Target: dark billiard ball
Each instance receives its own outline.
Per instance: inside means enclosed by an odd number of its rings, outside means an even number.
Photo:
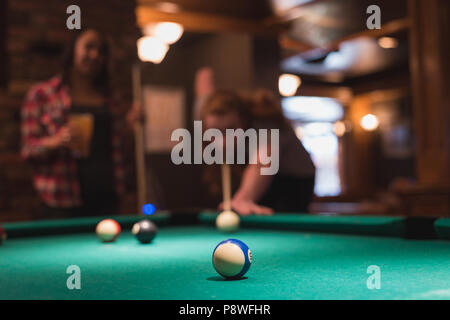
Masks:
[[[0,245],[5,239],[6,241],[7,236],[6,232],[2,226],[0,224]]]
[[[139,222],[133,225],[132,232],[136,237],[137,239],[140,243],[149,243],[154,239],[156,235],[158,230],[156,225],[152,222],[148,220],[143,220]]]

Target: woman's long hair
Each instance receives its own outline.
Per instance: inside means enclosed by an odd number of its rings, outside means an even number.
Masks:
[[[202,106],[200,114],[201,119],[204,121],[206,117],[211,114],[221,116],[232,112],[236,112],[244,125],[248,126],[251,125],[252,119],[252,113],[251,101],[245,98],[237,93],[233,91],[227,90],[218,90],[209,96]]]
[[[88,31],[93,31],[99,34],[102,44],[101,48],[104,58],[104,62],[102,67],[100,71],[93,81],[94,86],[103,94],[106,96],[110,94],[110,79],[109,64],[110,50],[108,42],[106,36],[100,31],[96,29],[85,29],[83,30],[77,31],[69,43],[66,47],[62,56],[61,62],[62,72],[61,70],[62,79],[62,83],[70,86],[70,74],[73,67],[75,46],[77,41],[81,35]]]
[[[268,121],[280,126],[280,128],[285,126],[289,123],[283,113],[281,104],[279,100],[270,90],[262,89],[258,89],[251,92],[244,92],[238,93],[227,90],[218,90],[211,95],[205,102],[202,107],[200,114],[203,121],[208,114],[222,115],[231,112],[236,112],[242,121],[246,126],[251,127],[258,121]]]
[[[258,89],[252,92],[238,93],[232,91],[220,90],[213,93],[205,102],[202,106],[200,114],[203,122],[208,115],[212,114],[220,116],[232,112],[236,112],[246,128],[250,128],[256,125],[262,128],[267,124],[272,128],[275,126],[281,129],[289,128],[290,124],[283,114],[281,104],[279,100],[271,91],[264,89]],[[205,168],[203,176],[203,180],[208,187],[209,192],[216,195],[220,193],[220,166],[214,165],[210,165]],[[233,188],[235,191],[239,186],[239,182],[242,177],[245,165],[231,165]]]
[[[250,100],[252,117],[256,120],[269,121],[278,125],[280,129],[284,127],[290,123],[286,118],[283,113],[282,106],[279,98],[277,98],[273,92],[269,90],[265,89],[257,89],[251,95],[245,94],[243,96]]]

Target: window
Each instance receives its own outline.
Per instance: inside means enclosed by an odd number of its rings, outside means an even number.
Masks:
[[[338,139],[334,132],[333,123],[343,118],[343,108],[335,99],[318,97],[289,97],[282,100],[283,110],[287,118],[291,120],[295,129],[297,135],[310,155],[316,167],[316,175],[315,194],[319,196],[334,196],[339,194],[341,190],[338,166]]]

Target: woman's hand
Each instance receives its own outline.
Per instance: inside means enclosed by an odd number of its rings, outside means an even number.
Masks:
[[[262,215],[272,215],[273,213],[273,209],[269,208],[270,207],[261,206],[250,200],[243,199],[233,198],[231,202],[232,211],[233,210],[237,212],[241,215],[246,216],[251,214]],[[223,204],[222,202],[219,206],[219,210],[224,210]]]
[[[52,136],[44,138],[42,140],[43,145],[50,149],[56,149],[62,147],[69,147],[70,142],[72,141],[73,135],[68,125],[60,128],[56,134]]]
[[[132,107],[128,112],[126,116],[126,120],[129,126],[132,128],[138,123],[143,121],[144,120],[141,103],[135,102]]]

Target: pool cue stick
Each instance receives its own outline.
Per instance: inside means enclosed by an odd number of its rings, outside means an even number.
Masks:
[[[231,175],[230,168],[229,164],[224,163],[221,167],[222,177],[222,189],[223,197],[224,211],[227,211],[231,210]]]
[[[146,187],[146,179],[147,179],[145,167],[144,133],[144,127],[141,121],[137,121],[134,126],[135,149],[136,167],[137,191],[137,197],[138,213],[140,213],[143,206],[146,202],[146,196],[147,192]],[[133,67],[132,72],[133,94],[133,99],[134,103],[138,103],[142,106],[141,73],[140,67],[137,62]]]

